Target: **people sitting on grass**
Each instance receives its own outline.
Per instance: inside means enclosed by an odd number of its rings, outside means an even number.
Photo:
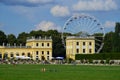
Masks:
[[[42,72],[46,72],[46,68],[42,68],[41,71]]]

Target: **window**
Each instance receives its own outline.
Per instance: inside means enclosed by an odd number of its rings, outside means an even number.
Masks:
[[[42,51],[42,56],[44,53],[44,51]]]
[[[89,53],[92,53],[92,49],[89,49]]]
[[[37,44],[36,42],[36,46],[39,46],[38,42]]]
[[[36,51],[36,55],[38,55],[38,53],[40,52]]]
[[[89,43],[90,47],[92,44],[90,41]]]
[[[85,42],[83,42],[83,46],[85,46]]]
[[[30,57],[30,53],[28,53],[27,56]]]
[[[47,43],[47,46],[49,46],[49,43]]]
[[[47,60],[49,60],[49,56],[47,56]]]
[[[77,42],[76,45],[79,45],[79,42]]]
[[[9,56],[14,57],[14,55],[12,54]]]
[[[7,59],[8,58],[8,54],[6,52],[3,57],[3,59]]]
[[[44,46],[44,43],[42,43],[42,46]]]
[[[26,53],[22,53],[22,56],[26,55],[24,54]]]
[[[45,60],[45,57],[43,56],[41,56],[41,60]]]
[[[47,51],[47,55],[49,55],[49,51]]]
[[[37,58],[36,56],[36,60],[39,60],[38,56]]]
[[[0,54],[0,60],[2,58],[2,54]]]
[[[79,49],[76,49],[76,52],[79,53]]]
[[[18,52],[16,55],[17,56],[19,56]]]
[[[85,53],[85,49],[83,49],[83,53]]]

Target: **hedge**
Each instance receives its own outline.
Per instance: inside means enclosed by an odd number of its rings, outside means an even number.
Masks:
[[[113,60],[115,59],[120,60],[120,53],[101,53],[97,54],[76,54],[75,57],[76,60],[88,59],[99,60],[104,60],[108,59]]]

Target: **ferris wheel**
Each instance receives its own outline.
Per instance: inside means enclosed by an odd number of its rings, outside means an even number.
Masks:
[[[102,25],[98,20],[99,19],[97,19],[93,16],[92,16],[85,14],[78,14],[80,15],[75,15],[69,18],[65,23],[63,27],[62,36],[62,41],[64,45],[65,46],[66,46],[66,42],[65,44],[66,40],[65,42],[66,38],[69,36],[86,37],[94,36],[95,40],[95,53],[99,53],[102,48],[104,44],[103,42],[105,33],[104,31],[104,27]]]

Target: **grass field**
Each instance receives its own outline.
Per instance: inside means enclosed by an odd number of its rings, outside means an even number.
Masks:
[[[75,65],[77,66],[71,65],[36,65],[30,64],[32,65],[28,64],[30,65],[25,64],[13,66],[14,65],[6,65],[1,64],[0,67],[0,80],[120,80],[120,66],[96,66],[92,65],[94,66],[86,65]],[[46,72],[41,72],[41,69],[45,67],[46,68]]]

